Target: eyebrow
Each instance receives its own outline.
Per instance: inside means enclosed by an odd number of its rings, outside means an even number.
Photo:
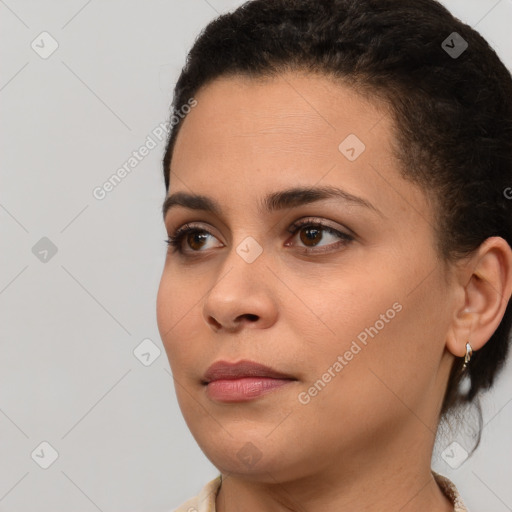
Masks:
[[[373,211],[381,216],[384,216],[378,209],[367,200],[349,193],[341,189],[330,186],[323,186],[321,187],[296,187],[268,194],[259,202],[258,209],[260,214],[269,213],[276,211],[300,206],[327,199],[335,198],[351,204],[361,206]],[[163,217],[165,218],[168,211],[173,208],[179,206],[194,210],[200,210],[213,213],[218,216],[222,216],[222,209],[219,203],[215,200],[207,196],[182,192],[177,192],[165,198],[162,208]]]

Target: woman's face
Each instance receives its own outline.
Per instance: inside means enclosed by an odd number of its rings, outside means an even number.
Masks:
[[[302,477],[312,474],[363,466],[392,453],[424,458],[429,463],[438,414],[453,356],[444,350],[454,296],[435,249],[433,209],[421,189],[401,177],[391,151],[393,128],[390,116],[346,87],[319,76],[288,74],[274,79],[220,78],[201,90],[179,133],[172,158],[169,194],[203,195],[218,206],[218,212],[195,208],[205,204],[177,201],[166,212],[165,223],[169,236],[187,222],[199,232],[182,238],[179,252],[168,251],[157,299],[158,327],[169,359],[179,404],[190,431],[211,462],[224,473],[242,474],[261,481]],[[242,401],[237,394],[215,395],[203,382],[206,369],[219,360],[230,362],[251,360],[295,378],[267,392]],[[328,189],[339,195],[288,193],[291,189]]]

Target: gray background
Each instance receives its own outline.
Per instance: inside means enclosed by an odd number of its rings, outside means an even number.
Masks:
[[[165,231],[160,213],[165,191],[160,164],[164,143],[155,137],[159,125],[167,120],[173,87],[190,45],[203,26],[217,14],[239,5],[240,1],[208,0],[131,2],[90,0],[52,1],[0,0],[1,55],[0,102],[1,127],[0,250],[0,512],[168,511],[198,492],[217,472],[196,445],[183,420],[176,401],[171,373],[156,326],[155,299],[165,254]],[[512,380],[510,363],[485,401],[482,447],[466,462],[461,448],[470,444],[471,432],[445,433],[437,445],[432,467],[454,480],[472,511],[503,512],[512,510],[511,461]],[[454,14],[478,29],[497,51],[508,68],[512,68],[512,0],[444,1]],[[157,144],[112,191],[99,201],[92,194],[147,141],[149,135]],[[41,467],[52,462],[52,448],[42,443],[47,441],[59,456],[46,470]],[[43,32],[47,31],[59,46],[49,57],[52,42]]]

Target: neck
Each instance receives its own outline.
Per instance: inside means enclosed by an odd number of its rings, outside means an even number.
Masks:
[[[384,510],[394,510],[402,512],[453,512],[453,506],[436,483],[430,469],[431,457],[434,439],[431,431],[420,425],[407,440],[402,436],[397,436],[396,443],[383,443],[382,447],[369,446],[365,456],[360,453],[344,453],[332,458],[336,462],[328,466],[324,466],[317,471],[287,479],[284,474],[267,472],[257,475],[223,475],[223,481],[216,500],[216,512],[259,512],[263,509],[267,512],[312,512],[320,510],[327,512],[351,512],[355,509],[361,512],[380,512]]]

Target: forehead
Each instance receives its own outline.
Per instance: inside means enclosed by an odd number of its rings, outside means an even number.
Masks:
[[[342,187],[350,193],[371,198],[376,207],[385,202],[402,211],[408,207],[404,198],[416,194],[419,208],[423,199],[421,192],[400,177],[392,150],[394,126],[390,116],[381,104],[365,99],[350,87],[323,76],[291,73],[267,79],[256,79],[245,77],[225,77],[218,79],[201,89],[196,96],[197,104],[186,117],[178,135],[171,164],[170,193],[177,191],[214,192],[219,200],[242,207],[251,198],[261,197],[267,193],[294,185],[330,185]]]
[[[383,106],[365,99],[350,87],[325,76],[297,72],[284,74],[269,78],[253,78],[242,76],[221,77],[201,89],[196,96],[198,104],[187,117],[182,128],[187,125],[200,129],[201,133],[193,133],[197,142],[205,143],[216,141],[210,149],[218,148],[218,153],[225,150],[223,143],[228,143],[231,155],[238,149],[232,145],[232,138],[238,138],[238,147],[245,149],[242,138],[247,137],[252,138],[249,144],[259,143],[262,149],[273,150],[272,144],[277,141],[280,145],[274,150],[279,151],[284,143],[289,143],[305,153],[314,150],[308,144],[313,145],[316,153],[323,149],[337,152],[341,138],[351,133],[370,142],[368,133],[381,123],[384,129],[371,134],[372,143],[383,133],[390,134],[391,122]]]

